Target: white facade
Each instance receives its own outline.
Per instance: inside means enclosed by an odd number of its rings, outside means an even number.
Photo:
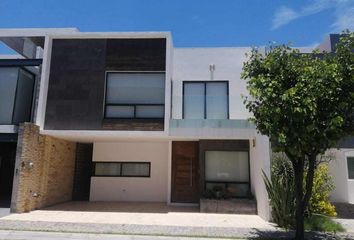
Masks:
[[[343,148],[341,149],[331,149],[329,152],[333,154],[334,158],[330,163],[329,167],[331,175],[332,174],[335,187],[331,194],[331,199],[333,202],[348,203],[354,204],[354,179],[349,179],[348,173],[347,158],[350,157],[354,157],[354,149]]]
[[[151,176],[147,178],[128,177],[124,178],[110,177],[92,177],[91,180],[90,201],[115,201],[154,202],[167,202],[168,198],[168,174],[169,144],[167,141],[155,142],[146,142],[134,141],[126,142],[121,141],[117,142],[100,142],[94,143],[93,152],[93,162],[151,162]]]
[[[245,107],[242,100],[241,95],[247,96],[246,82],[240,78],[243,64],[246,59],[246,53],[250,52],[251,48],[174,48],[173,69],[173,96],[172,119],[182,119],[182,100],[183,96],[182,89],[182,85],[183,81],[229,81],[229,101],[230,119],[248,119],[251,115]],[[211,71],[210,69],[210,65],[215,65],[215,70]]]

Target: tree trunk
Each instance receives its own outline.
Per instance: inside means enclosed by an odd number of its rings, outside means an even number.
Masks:
[[[306,178],[305,194],[304,199],[304,207],[306,208],[308,206],[310,198],[311,198],[312,194],[313,185],[314,173],[316,166],[316,154],[309,156],[309,165]]]
[[[295,223],[296,228],[296,232],[295,239],[298,240],[304,240],[304,213],[305,207],[304,209],[303,195],[304,197],[303,188],[304,164],[304,160],[302,159],[300,160],[299,160],[295,163],[293,163],[294,171],[295,185],[296,205],[296,225]]]
[[[295,183],[296,207],[296,233],[295,240],[304,240],[305,236],[304,225],[304,221],[305,211],[307,207],[312,194],[313,183],[314,173],[316,166],[316,156],[315,154],[308,157],[308,162],[309,164],[306,178],[305,195],[304,192],[304,185],[303,187],[304,179],[304,173],[305,169],[304,163],[304,159],[300,159],[293,163]]]

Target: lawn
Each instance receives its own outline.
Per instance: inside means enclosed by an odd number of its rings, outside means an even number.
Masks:
[[[315,214],[310,217],[305,219],[305,229],[309,231],[331,232],[345,232],[345,230],[343,226],[339,223],[335,222],[334,220],[329,217]]]

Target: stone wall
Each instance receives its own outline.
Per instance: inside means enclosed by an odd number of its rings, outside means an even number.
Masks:
[[[26,123],[19,127],[18,141],[13,189],[11,207],[11,212],[25,212],[62,202],[71,200],[72,198],[76,143],[71,142],[49,136],[39,134],[39,127],[31,123]]]

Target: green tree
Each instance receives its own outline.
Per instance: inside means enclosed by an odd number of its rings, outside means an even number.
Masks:
[[[342,36],[336,47],[335,53],[320,53],[315,51],[311,54],[302,54],[297,50],[285,45],[271,46],[268,52],[264,54],[257,49],[253,49],[243,68],[242,78],[246,80],[250,96],[245,98],[246,107],[253,113],[253,120],[259,132],[269,137],[272,146],[275,150],[284,152],[290,160],[294,169],[296,204],[296,239],[304,239],[304,213],[312,194],[312,188],[317,156],[323,153],[328,149],[336,146],[339,140],[354,133],[354,33],[347,31]],[[304,182],[305,169],[307,169],[306,178]]]

